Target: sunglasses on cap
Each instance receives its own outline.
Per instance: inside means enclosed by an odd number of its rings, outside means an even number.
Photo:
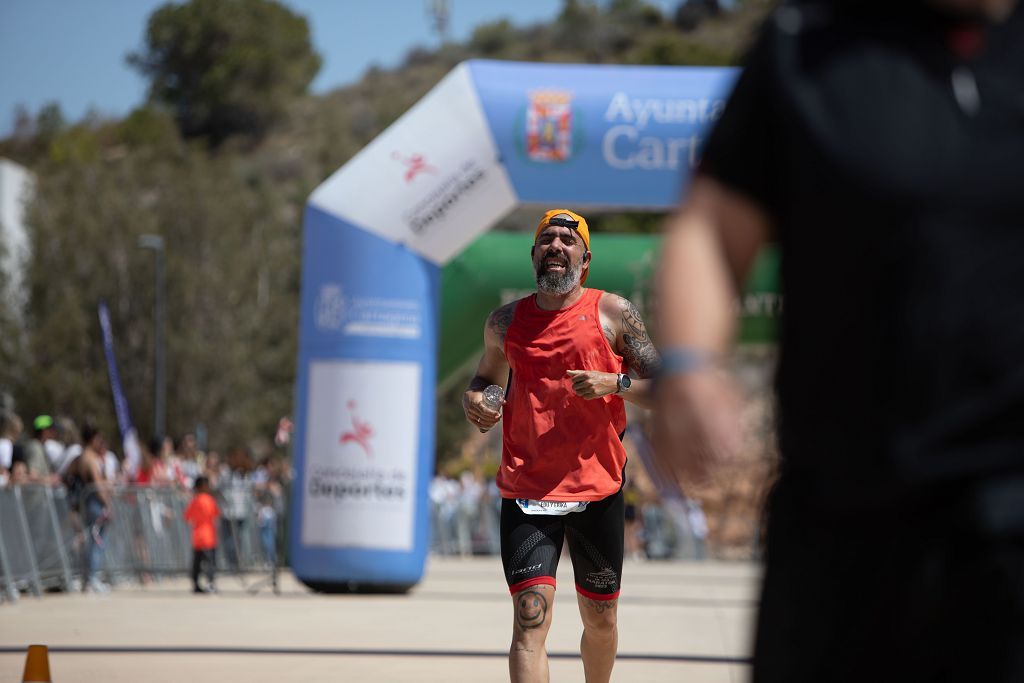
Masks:
[[[547,225],[549,226],[564,227],[572,229],[577,229],[579,225],[579,221],[567,218],[553,217],[548,221]]]

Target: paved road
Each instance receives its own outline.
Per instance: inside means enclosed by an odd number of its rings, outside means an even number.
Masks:
[[[22,648],[33,642],[53,647],[50,660],[54,680],[63,683],[185,682],[190,683],[313,681],[507,681],[506,655],[511,623],[511,605],[496,558],[431,558],[424,581],[407,596],[324,596],[310,593],[288,575],[283,580],[281,596],[264,590],[252,596],[235,578],[222,577],[218,596],[192,595],[182,579],[169,580],[144,588],[124,585],[108,595],[53,594],[0,605],[0,681],[19,681],[24,659]],[[620,656],[613,679],[626,683],[685,681],[693,683],[738,683],[746,680],[748,667],[737,662],[747,659],[759,570],[756,565],[739,563],[627,562],[620,608]],[[553,626],[548,642],[553,682],[583,682],[582,665],[577,655],[580,631],[570,564],[564,561],[559,571]]]

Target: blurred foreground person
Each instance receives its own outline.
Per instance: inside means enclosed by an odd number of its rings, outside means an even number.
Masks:
[[[770,239],[781,244],[784,309],[777,381],[781,467],[768,507],[765,575],[754,655],[754,682],[887,681],[1024,681],[1024,13],[1014,0],[886,1],[785,4],[768,20],[710,140],[684,206],[669,222],[659,278],[660,326],[665,372],[659,387],[659,460],[682,484],[707,477],[715,462],[736,447],[735,400],[716,364],[733,337],[733,299],[761,244]]]
[[[484,431],[504,417],[502,460],[496,482],[502,496],[500,528],[502,561],[515,612],[509,666],[513,682],[549,680],[545,640],[551,625],[556,568],[566,538],[574,570],[578,606],[584,626],[580,647],[587,682],[609,681],[617,652],[617,600],[620,590],[624,548],[624,473],[626,454],[621,439],[626,426],[624,399],[645,407],[651,403],[650,377],[656,370],[658,358],[635,305],[620,296],[581,286],[587,277],[591,259],[589,229],[583,217],[563,209],[548,211],[537,226],[531,254],[538,292],[492,311],[484,328],[484,353],[462,401],[467,420]],[[506,399],[497,409],[484,403],[484,388],[509,382]],[[631,369],[639,379],[632,381],[627,373]]]

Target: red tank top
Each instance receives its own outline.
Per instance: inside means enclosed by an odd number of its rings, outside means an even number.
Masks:
[[[550,311],[538,308],[534,294],[518,301],[503,345],[512,373],[503,414],[503,454],[496,482],[503,497],[564,501],[600,500],[619,491],[627,455],[618,436],[626,427],[623,399],[613,394],[588,401],[576,395],[566,372],[571,369],[620,373],[627,370],[622,358],[609,345],[601,328],[598,307],[603,291],[586,288],[580,299],[568,308]]]

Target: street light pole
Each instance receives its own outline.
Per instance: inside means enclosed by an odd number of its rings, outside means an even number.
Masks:
[[[165,244],[163,236],[147,234],[139,237],[138,244],[140,248],[154,250],[156,280],[154,333],[155,361],[154,413],[154,437],[163,438],[166,434],[166,323],[165,307],[166,289],[165,266]]]

